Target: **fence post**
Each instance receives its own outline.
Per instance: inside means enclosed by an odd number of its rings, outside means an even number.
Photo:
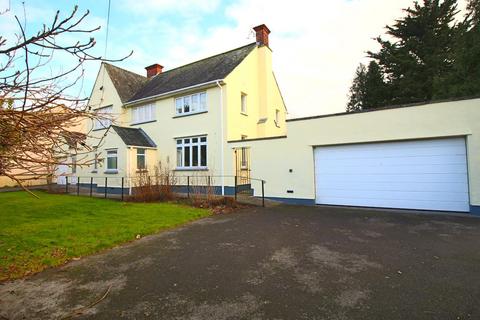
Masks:
[[[107,179],[109,178],[105,177],[105,185],[104,194],[104,198],[107,198]]]
[[[66,186],[65,192],[68,194],[69,190],[68,192],[68,176],[65,176]]]
[[[90,197],[92,197],[93,187],[93,177],[91,177],[90,182]]]
[[[265,181],[263,179],[262,181],[262,207],[265,207],[264,190],[264,185]]]
[[[80,190],[80,177],[77,177],[77,196],[79,196]]]
[[[187,197],[190,198],[190,176],[187,176]]]
[[[235,182],[234,184],[235,186],[234,192],[235,200],[237,200],[237,175],[234,176]]]
[[[124,198],[124,177],[122,177],[121,180],[121,199],[123,202]]]

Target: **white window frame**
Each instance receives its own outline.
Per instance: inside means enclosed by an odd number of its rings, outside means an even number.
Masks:
[[[208,169],[208,140],[206,135],[201,136],[197,136],[177,138],[175,139],[176,145],[177,164],[176,169],[179,170],[189,170]],[[202,146],[206,147],[205,148],[205,163],[202,164]],[[195,156],[193,151],[195,146],[197,148],[196,161],[196,165],[194,165]],[[189,152],[188,159],[188,163],[186,163],[185,155],[188,148]]]
[[[179,97],[174,99],[175,115],[180,116],[193,114],[206,112],[208,108],[207,107],[207,95],[206,91],[205,91]]]
[[[146,154],[146,149],[144,148],[137,148],[136,151],[136,160],[137,164],[136,167],[138,171],[143,171],[147,169]],[[143,167],[139,167],[139,160],[138,162],[139,157],[143,157],[143,162],[144,166]],[[139,151],[143,151],[143,153],[139,153]]]
[[[111,126],[112,122],[111,116],[106,118],[98,119],[94,120],[93,130],[98,130],[105,129]],[[100,116],[105,117],[109,115],[113,114],[113,105],[109,105],[109,106],[102,107],[95,110],[95,112],[99,114]]]
[[[241,105],[240,112],[245,115],[247,115],[248,107],[247,98],[247,94],[242,92],[241,95]]]
[[[156,120],[155,113],[155,103],[150,103],[152,104],[148,104],[134,107],[131,108],[131,114],[132,120],[131,124],[139,124],[154,121]]]
[[[118,172],[118,149],[109,149],[107,150],[106,151],[106,172]],[[114,168],[110,168],[109,165],[109,161],[107,161],[111,158],[115,158],[117,160],[115,161],[116,167]]]

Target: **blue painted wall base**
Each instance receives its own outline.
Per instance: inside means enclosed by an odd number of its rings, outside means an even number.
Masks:
[[[470,213],[477,216],[480,216],[480,206],[472,205],[470,205]]]
[[[265,199],[270,199],[268,200],[276,201],[288,204],[297,205],[304,205],[311,206],[315,205],[315,199],[294,198],[275,197],[265,197]]]

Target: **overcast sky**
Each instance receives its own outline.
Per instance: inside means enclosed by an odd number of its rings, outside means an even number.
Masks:
[[[133,50],[132,57],[116,65],[141,74],[145,73],[144,67],[153,63],[161,63],[167,70],[208,56],[235,48],[254,41],[253,26],[264,23],[271,29],[270,46],[273,51],[274,69],[291,117],[340,112],[345,110],[347,95],[358,62],[365,62],[365,51],[378,49],[373,37],[383,34],[385,25],[390,24],[397,18],[402,16],[402,9],[412,5],[413,0],[322,0],[318,1],[304,0],[289,1],[273,0],[242,0],[236,1],[200,0],[112,0],[109,27],[108,58],[117,58]],[[86,27],[101,26],[102,30],[96,33],[97,54],[104,55],[108,0],[59,1],[55,0],[25,0],[28,32],[34,32],[39,23],[51,21],[56,9],[60,9],[63,14],[67,14],[77,2],[80,12],[90,10],[91,14],[86,23]],[[24,16],[21,1],[11,0],[10,12],[0,16],[0,30],[7,35],[15,30],[13,14]],[[89,65],[82,90],[83,95],[89,95],[99,64]],[[0,0],[0,12],[9,7],[9,0]],[[459,0],[460,8],[463,9],[465,1]]]

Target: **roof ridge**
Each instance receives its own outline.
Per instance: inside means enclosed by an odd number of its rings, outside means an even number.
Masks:
[[[156,77],[184,67],[197,63],[201,62],[205,60],[219,56],[225,54],[241,49],[248,47],[254,44],[256,44],[256,42],[253,42],[246,45],[239,47],[223,52],[210,56],[191,62],[168,70],[158,74],[151,78],[150,80],[155,78]]]
[[[147,77],[135,72],[119,67],[110,63],[104,62],[102,62],[102,64],[107,65],[114,68],[118,69],[122,71],[127,72],[136,76],[138,76],[144,78],[145,80],[149,80],[148,79]]]

